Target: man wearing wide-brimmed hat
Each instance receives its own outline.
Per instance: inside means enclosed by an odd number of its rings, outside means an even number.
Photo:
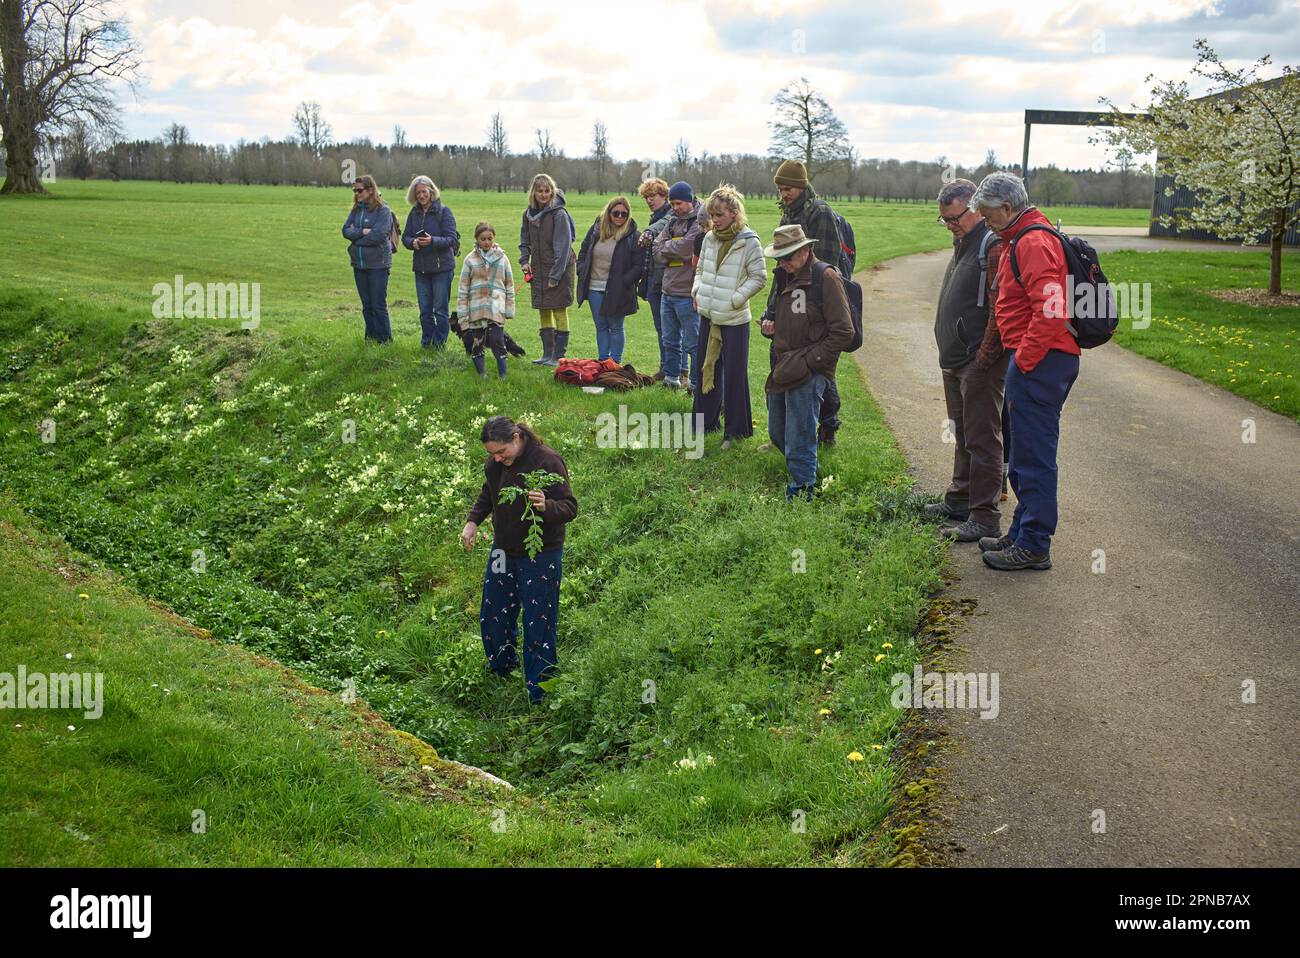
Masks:
[[[762,321],[761,332],[773,340],[773,367],[766,383],[769,438],[785,456],[790,477],[786,492],[788,500],[800,496],[811,500],[817,475],[818,418],[822,400],[841,354],[853,340],[854,329],[843,282],[837,271],[818,261],[813,248],[818,240],[807,238],[802,227],[797,224],[777,227],[772,244],[764,249],[764,256],[778,260],[773,318]],[[819,292],[813,288],[814,282],[821,284]]]

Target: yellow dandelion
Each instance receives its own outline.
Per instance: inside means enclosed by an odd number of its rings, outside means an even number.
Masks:
[[[855,750],[848,754],[847,759],[852,762],[860,762],[864,760],[864,756],[859,752]]]

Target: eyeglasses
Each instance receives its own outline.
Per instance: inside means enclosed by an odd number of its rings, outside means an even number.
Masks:
[[[969,205],[955,216],[946,216],[940,215],[935,222],[940,223],[944,223],[952,225],[957,225],[966,212],[970,211]]]
[[[628,215],[628,211],[624,210],[612,210],[609,215],[613,218],[626,218]]]

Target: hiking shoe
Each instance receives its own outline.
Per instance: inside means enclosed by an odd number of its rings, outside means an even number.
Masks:
[[[924,504],[923,513],[927,518],[946,520],[952,520],[956,522],[965,522],[969,516],[969,511],[965,509],[954,509],[945,502]]]
[[[982,538],[978,540],[978,546],[981,552],[1002,551],[1012,546],[1015,543],[1010,535],[1004,535],[996,537],[991,536]]]
[[[1043,570],[1052,568],[1048,553],[1032,553],[1021,547],[1013,545],[1003,550],[982,552],[982,558],[985,564],[991,568],[1002,571]]]
[[[997,527],[984,524],[969,518],[959,524],[943,526],[940,530],[940,534],[959,543],[975,542],[983,538],[996,537],[998,532]]]

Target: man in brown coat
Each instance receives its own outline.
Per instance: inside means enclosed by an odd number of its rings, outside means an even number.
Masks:
[[[832,380],[840,353],[853,341],[854,329],[844,285],[837,271],[818,261],[812,248],[818,240],[807,238],[801,225],[793,224],[776,228],[773,244],[764,250],[765,256],[777,259],[774,319],[761,322],[761,333],[773,340],[773,367],[766,384],[770,441],[785,455],[790,478],[786,491],[788,500],[798,495],[811,500],[816,479],[818,417],[828,384]]]

